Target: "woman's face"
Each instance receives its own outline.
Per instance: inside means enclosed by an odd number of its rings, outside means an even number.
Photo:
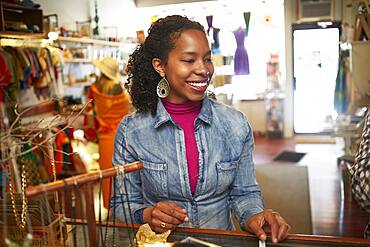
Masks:
[[[214,71],[213,64],[211,58],[211,51],[206,36],[202,31],[194,29],[190,29],[182,32],[181,34],[175,43],[175,48],[170,51],[168,55],[168,62],[164,66],[166,77],[170,85],[170,91],[169,95],[166,99],[173,103],[183,103],[189,101],[199,101],[203,99],[207,88]]]

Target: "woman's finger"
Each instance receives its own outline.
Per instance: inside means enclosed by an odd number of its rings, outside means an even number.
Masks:
[[[163,209],[155,208],[154,209],[152,212],[152,219],[156,219],[161,222],[169,223],[175,225],[177,225],[183,223],[183,222],[184,221],[180,220],[167,212],[163,211],[161,210]]]
[[[157,204],[157,207],[164,213],[175,218],[181,222],[181,223],[188,220],[187,216],[186,211],[185,209],[181,207],[177,204],[173,202],[161,202]]]
[[[286,238],[288,234],[291,227],[290,226],[284,219],[284,218],[279,215],[276,216],[279,225],[278,240],[280,241]]]

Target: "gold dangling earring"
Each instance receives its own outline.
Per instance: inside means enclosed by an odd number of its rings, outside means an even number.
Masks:
[[[166,78],[165,77],[164,75],[157,85],[157,90],[156,90],[158,97],[162,98],[166,98],[169,94],[170,91],[170,87],[168,82]]]

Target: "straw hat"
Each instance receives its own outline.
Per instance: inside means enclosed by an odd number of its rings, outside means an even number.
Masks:
[[[110,57],[106,57],[101,60],[93,60],[93,64],[101,71],[101,73],[108,77],[110,79],[118,83],[122,81],[122,78],[120,74],[119,67],[118,63],[113,59]]]

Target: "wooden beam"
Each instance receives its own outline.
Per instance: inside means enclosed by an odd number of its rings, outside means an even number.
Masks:
[[[35,186],[28,187],[25,192],[26,197],[31,197],[45,193],[48,193],[63,189],[67,186],[75,186],[76,183],[81,186],[87,183],[95,182],[101,179],[112,177],[120,175],[120,167],[124,170],[124,173],[128,173],[132,172],[137,171],[143,168],[143,165],[140,161],[135,162],[123,165],[122,166],[117,166],[103,170],[91,172],[72,177],[68,178],[64,180],[60,180],[46,184],[42,184]]]

